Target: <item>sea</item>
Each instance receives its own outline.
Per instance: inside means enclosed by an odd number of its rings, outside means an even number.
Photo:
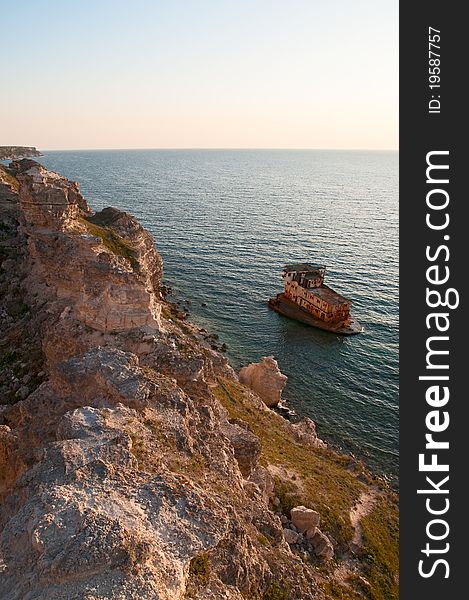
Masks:
[[[308,416],[316,422],[319,435],[336,448],[362,459],[372,471],[396,481],[398,466],[398,152],[381,151],[255,150],[105,150],[101,151],[50,151],[39,159],[47,167],[79,182],[84,196],[95,211],[111,205],[134,215],[153,235],[157,249],[164,259],[166,283],[173,287],[176,297],[190,308],[190,320],[218,335],[220,344],[226,342],[228,359],[236,369],[272,354],[289,380],[283,394],[286,404],[300,416]],[[278,315],[267,307],[267,300],[283,289],[282,268],[286,263],[309,261],[326,265],[326,284],[353,301],[352,314],[365,327],[362,334],[345,337],[318,330]]]

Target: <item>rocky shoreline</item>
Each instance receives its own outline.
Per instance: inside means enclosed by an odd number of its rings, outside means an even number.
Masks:
[[[166,300],[162,261],[149,235],[132,216],[111,207],[94,214],[80,193],[78,185],[26,158],[0,168],[0,369],[2,376],[0,387],[0,596],[7,600],[128,598],[226,600],[336,599],[391,600],[397,597],[397,499],[387,487],[372,477],[360,463],[332,451],[317,437],[314,424],[309,418],[292,425],[270,409],[286,380],[264,374],[275,369],[269,358],[238,376],[223,355],[214,335],[188,322],[186,313]]]
[[[14,160],[23,158],[34,157],[38,157],[43,155],[34,147],[12,146],[0,146],[0,160]]]

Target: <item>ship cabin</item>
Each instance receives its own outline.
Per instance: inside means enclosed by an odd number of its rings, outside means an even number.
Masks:
[[[334,291],[324,283],[326,267],[307,263],[288,264],[283,268],[284,288],[284,296],[321,321],[333,323],[343,322],[346,324],[350,322],[350,309],[352,302]]]

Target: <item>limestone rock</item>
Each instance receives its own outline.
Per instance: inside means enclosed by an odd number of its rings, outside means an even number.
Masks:
[[[102,332],[119,332],[147,326],[159,330],[161,309],[159,287],[162,275],[162,260],[153,245],[153,239],[134,218],[119,210],[108,208],[94,215],[80,193],[78,184],[50,171],[33,160],[25,159],[11,163],[11,168],[20,184],[19,195],[20,216],[27,239],[36,277],[34,285],[38,286],[38,278],[56,298],[72,307],[72,315],[87,326]]]
[[[293,524],[299,531],[303,533],[311,529],[319,526],[320,521],[320,517],[319,513],[311,509],[307,508],[303,506],[298,506],[291,509],[291,520]]]
[[[294,531],[293,530],[288,528],[284,528],[283,531],[284,536],[285,540],[288,544],[295,544],[298,542],[299,538],[299,534]]]
[[[273,479],[268,470],[260,465],[256,465],[252,471],[250,476],[250,480],[258,486],[267,502],[273,499],[275,495],[274,490],[274,483]]]
[[[10,160],[34,156],[43,156],[35,147],[13,146],[0,146],[0,160]]]
[[[317,436],[316,425],[314,421],[307,417],[303,417],[301,420],[296,423],[292,423],[291,427],[297,439],[304,444],[309,446],[313,448],[323,448],[327,447],[327,444]]]
[[[10,488],[24,467],[18,455],[18,439],[16,434],[6,425],[0,425],[0,500]]]
[[[305,536],[307,540],[311,540],[315,535],[317,533],[318,529],[317,527],[312,527],[305,532]]]
[[[20,183],[20,205],[23,219],[26,225],[38,228],[53,228],[56,232],[72,226],[79,216],[92,213],[80,193],[78,184],[67,179],[47,169],[35,161],[28,159],[18,161],[13,161],[10,166]]]
[[[23,598],[59,600],[151,598],[157,600],[191,598],[202,600],[257,598],[288,590],[290,600],[325,600],[313,568],[301,560],[299,550],[312,547],[287,519],[281,522],[276,473],[262,456],[262,467],[258,462],[261,449],[255,422],[245,423],[246,414],[274,417],[259,396],[243,389],[225,358],[211,347],[214,340],[188,321],[183,322],[161,296],[162,262],[148,233],[128,214],[109,208],[95,214],[89,209],[76,184],[31,161],[18,161],[9,168],[0,167],[0,265],[0,598],[7,600]],[[280,396],[279,373],[275,361],[266,358],[269,374],[262,387]],[[310,532],[319,556],[329,557],[331,545],[311,527]],[[278,420],[276,434],[285,436],[296,448],[290,423]],[[292,553],[285,536],[296,543]]]
[[[334,554],[334,549],[332,544],[328,537],[324,533],[317,529],[314,535],[310,539],[311,544],[313,545],[316,556],[325,560],[329,560],[333,558]]]
[[[253,363],[241,369],[239,373],[239,381],[250,388],[264,401],[267,406],[272,407],[277,406],[280,401],[282,392],[286,384],[288,378],[280,372],[277,361],[271,356],[267,357],[263,357],[260,363]]]
[[[256,465],[261,453],[261,444],[259,438],[248,430],[235,423],[226,422],[222,425],[221,430],[224,435],[228,438],[233,448],[241,473],[248,478]]]

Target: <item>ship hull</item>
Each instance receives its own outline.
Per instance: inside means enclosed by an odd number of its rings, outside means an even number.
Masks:
[[[328,323],[316,318],[312,315],[301,308],[296,304],[284,296],[281,292],[274,298],[269,299],[268,304],[271,309],[284,316],[322,330],[342,335],[354,335],[363,332],[363,327],[356,321],[352,319],[349,325],[344,326],[342,323]]]

